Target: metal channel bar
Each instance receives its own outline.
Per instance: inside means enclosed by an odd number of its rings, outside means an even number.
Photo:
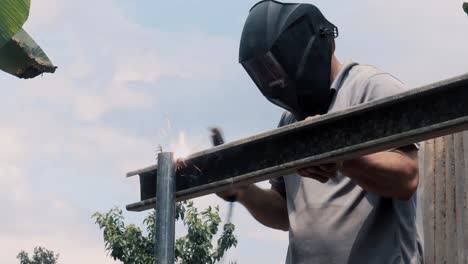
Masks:
[[[157,186],[154,185],[158,202],[155,207],[156,211],[155,244],[155,264],[174,264],[175,249],[175,192],[176,170],[173,158],[173,153],[168,152],[158,153],[158,163],[159,165],[157,171],[158,175],[157,180]]]
[[[363,104],[338,112],[328,114],[314,120],[300,122],[193,154],[185,160],[184,164],[177,172],[176,199],[180,201],[218,192],[229,188],[253,183],[293,173],[299,168],[327,162],[335,162],[410,144],[468,129],[468,74],[463,75],[415,89],[393,96]],[[127,211],[141,211],[150,208],[155,201],[154,184],[156,177],[156,165],[136,171],[128,173],[127,177],[140,175],[141,202],[127,205]]]

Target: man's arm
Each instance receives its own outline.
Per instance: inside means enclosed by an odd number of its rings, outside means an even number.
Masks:
[[[286,199],[282,193],[285,193],[277,187],[273,187],[270,189],[264,189],[260,188],[254,184],[244,187],[226,191],[218,194],[221,198],[226,199],[233,197],[239,202],[246,207],[246,208],[255,219],[264,225],[268,227],[285,231],[289,231],[289,223]]]
[[[341,168],[335,165],[325,165],[312,167],[299,170],[298,173],[303,176],[312,178],[324,183],[336,175],[336,170],[340,170],[343,174],[351,179],[365,190],[383,197],[389,197],[401,200],[409,200],[416,190],[419,182],[417,149],[413,145],[407,147],[373,154],[342,162]]]
[[[350,160],[343,163],[342,172],[353,180],[364,189],[368,191],[384,197],[389,197],[401,200],[409,200],[418,187],[419,180],[417,150],[414,147],[412,151],[406,152],[400,149],[377,153]]]

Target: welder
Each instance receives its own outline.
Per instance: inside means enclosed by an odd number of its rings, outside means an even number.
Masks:
[[[264,189],[251,185],[226,191],[217,195],[230,202],[237,201],[247,208],[254,218],[265,226],[289,232],[289,247],[285,263],[351,263],[423,263],[423,255],[420,217],[418,215],[418,145],[410,145],[336,163],[298,169],[297,173],[271,180],[271,189]],[[390,74],[372,66],[350,61],[341,63],[335,55],[335,40],[338,36],[338,28],[326,19],[319,9],[311,4],[296,4],[273,1],[261,1],[252,7],[245,23],[240,44],[239,61],[264,97],[274,104],[286,110],[280,119],[279,126],[285,125],[333,112],[405,91],[405,85]]]

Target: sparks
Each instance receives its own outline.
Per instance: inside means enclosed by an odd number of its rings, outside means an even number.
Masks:
[[[186,144],[186,138],[185,133],[184,131],[180,131],[179,134],[179,138],[177,143],[173,149],[175,158],[178,159],[184,159],[189,155],[190,155],[192,151],[190,147]]]

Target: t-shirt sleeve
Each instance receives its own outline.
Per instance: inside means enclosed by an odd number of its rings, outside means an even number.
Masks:
[[[401,81],[394,77],[390,74],[386,73],[380,73],[372,76],[365,82],[362,88],[363,90],[361,94],[360,101],[359,103],[364,103],[375,100],[398,94],[407,91],[408,89]]]

